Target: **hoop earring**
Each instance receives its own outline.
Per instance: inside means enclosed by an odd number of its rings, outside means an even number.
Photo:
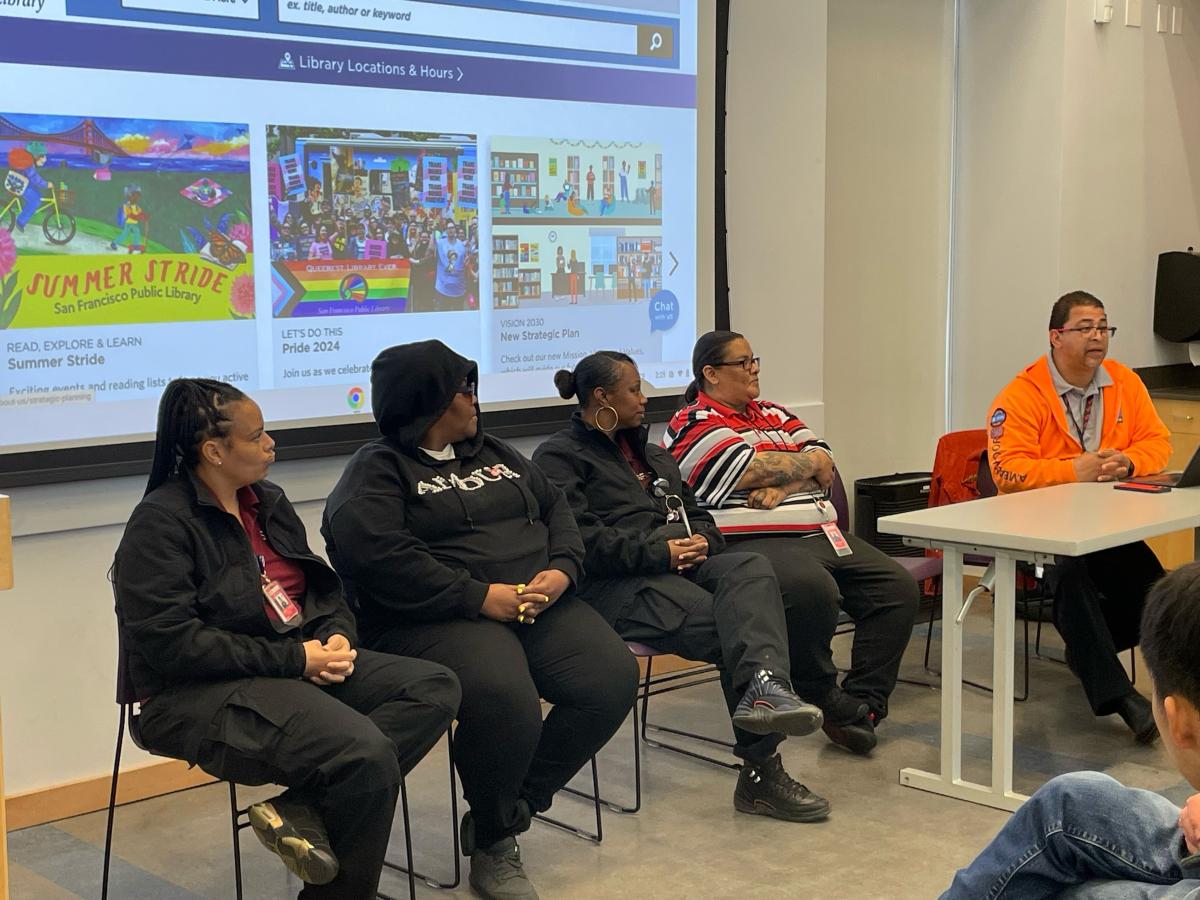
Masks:
[[[595,426],[606,434],[610,434],[616,430],[619,420],[619,416],[615,408],[605,405],[598,409],[594,417],[594,422]],[[607,428],[600,424],[599,419],[600,412],[607,411],[613,414],[613,423]]]

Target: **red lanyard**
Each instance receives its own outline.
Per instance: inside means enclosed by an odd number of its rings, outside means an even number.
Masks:
[[[1075,428],[1078,434],[1079,442],[1082,449],[1086,452],[1087,449],[1085,445],[1084,436],[1089,424],[1094,400],[1096,395],[1092,394],[1087,397],[1084,407],[1082,425],[1077,420],[1071,408],[1069,401],[1064,400],[1064,404],[1067,414],[1071,418],[1071,423]]]

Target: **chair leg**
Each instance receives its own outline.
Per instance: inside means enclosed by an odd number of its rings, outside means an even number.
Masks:
[[[449,774],[451,816],[450,823],[452,842],[453,880],[448,882],[441,881],[415,870],[410,837],[410,818],[407,803],[406,785],[402,781],[401,802],[406,839],[407,867],[384,859],[384,867],[407,874],[410,881],[410,895],[415,889],[411,883],[418,878],[431,888],[450,890],[458,887],[461,881],[461,850],[458,829],[457,781],[454,760],[452,729],[447,729],[447,750]],[[380,893],[379,897],[386,899],[386,895]]]
[[[641,715],[641,740],[647,746],[669,751],[728,769],[741,770],[741,762],[729,762],[656,739],[651,739],[648,735],[648,730],[675,735],[720,746],[732,751],[736,744],[724,740],[648,722],[648,707],[649,699],[652,694],[650,688],[652,684],[652,658],[648,657],[646,675],[644,680]]]
[[[243,889],[240,844],[240,832],[242,828],[247,827],[249,823],[243,824],[238,821],[244,812],[238,808],[235,782],[230,781],[229,784],[233,849],[234,863],[235,891],[237,900],[243,900]]]
[[[601,810],[602,801],[599,796],[598,770],[596,757],[594,755],[591,759],[591,767],[593,790],[592,795],[570,788],[563,788],[562,792],[574,795],[592,802],[595,811],[596,825],[596,832],[590,832],[580,827],[574,826],[541,813],[535,813],[532,818],[588,841],[597,844],[602,843],[603,837]]]
[[[923,667],[928,672],[933,672],[930,666],[930,659],[932,631],[938,604],[935,602],[930,608],[925,645]]]
[[[110,792],[110,798],[108,807],[106,833],[103,862],[102,887],[101,900],[107,900],[108,894],[113,833],[119,773],[125,727],[126,708],[125,704],[120,704],[119,722]]]

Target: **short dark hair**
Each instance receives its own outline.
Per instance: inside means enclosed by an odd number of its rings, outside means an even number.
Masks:
[[[621,378],[621,364],[637,365],[628,354],[616,351],[598,351],[585,357],[578,362],[573,370],[560,369],[554,374],[554,383],[562,399],[577,398],[580,406],[586,408],[591,399],[592,393],[597,387],[607,389],[612,388]]]
[[[705,382],[703,371],[706,366],[722,362],[726,346],[734,341],[745,337],[741,334],[733,331],[717,330],[703,334],[697,340],[692,354],[693,380],[685,389],[684,399],[685,403],[691,403],[697,399],[699,391],[703,389]]]
[[[1073,309],[1083,306],[1090,306],[1104,309],[1104,304],[1094,295],[1086,291],[1076,290],[1063,295],[1054,304],[1051,311],[1048,329],[1053,330],[1063,328],[1068,320]]]
[[[1179,567],[1159,580],[1149,592],[1142,615],[1140,641],[1143,654],[1160,698],[1170,695],[1180,696],[1200,710],[1200,660],[1197,656],[1197,649],[1200,645],[1200,562],[1192,562]]]

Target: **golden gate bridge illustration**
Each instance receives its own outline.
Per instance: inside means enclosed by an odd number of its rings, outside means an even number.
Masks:
[[[105,157],[126,157],[131,155],[106,135],[92,119],[86,118],[70,129],[56,133],[41,133],[22,128],[3,116],[0,116],[0,143],[13,142],[25,143],[35,141],[83,147],[93,159],[100,161]]]

